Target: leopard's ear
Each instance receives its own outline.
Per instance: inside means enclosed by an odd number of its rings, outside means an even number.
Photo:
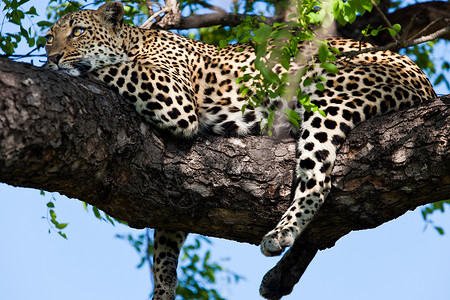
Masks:
[[[122,3],[118,2],[108,2],[103,5],[95,12],[98,17],[108,26],[114,29],[114,30],[122,23],[124,14],[124,9]]]

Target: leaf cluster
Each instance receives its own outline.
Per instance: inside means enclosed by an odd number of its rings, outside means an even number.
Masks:
[[[442,200],[444,201],[440,201],[427,205],[423,208],[422,209],[421,213],[423,218],[426,223],[426,227],[429,225],[433,227],[440,235],[444,235],[444,230],[442,227],[434,225],[434,222],[430,219],[430,215],[437,211],[441,211],[443,214],[445,210],[445,207],[450,205],[450,200]]]
[[[45,38],[39,35],[40,30],[33,26],[26,28],[23,25],[25,19],[33,20],[38,15],[35,7],[33,6],[27,9],[25,8],[30,0],[3,0],[4,5],[3,10],[4,15],[0,30],[0,47],[5,56],[9,56],[13,54],[22,40],[25,40],[30,48],[34,47],[41,48],[45,43]],[[16,28],[17,32],[4,32],[4,25],[7,23],[14,24]],[[45,25],[41,22],[34,24],[41,29]]]

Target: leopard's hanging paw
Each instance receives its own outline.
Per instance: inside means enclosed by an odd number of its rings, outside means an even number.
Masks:
[[[298,230],[294,228],[290,228],[280,229],[276,228],[265,235],[261,243],[260,248],[262,253],[266,256],[278,256],[283,252],[286,247],[292,246],[294,242],[297,235]]]

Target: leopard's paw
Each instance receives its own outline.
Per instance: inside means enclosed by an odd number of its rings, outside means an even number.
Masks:
[[[285,248],[290,246],[294,244],[295,238],[293,230],[285,229],[280,231],[275,229],[266,234],[263,239],[260,246],[262,253],[266,256],[278,256],[283,252]]]

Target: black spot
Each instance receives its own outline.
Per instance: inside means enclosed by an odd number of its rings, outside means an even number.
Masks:
[[[365,78],[364,77],[363,82],[366,86],[371,86],[375,85],[375,82],[368,79],[369,78]]]
[[[134,84],[138,84],[139,81],[137,72],[135,71],[134,70],[131,74],[131,80]]]
[[[346,106],[350,108],[351,108],[355,109],[356,107],[355,103],[353,102],[348,102],[344,105]]]
[[[300,161],[300,167],[303,169],[313,169],[315,167],[315,163],[312,159],[308,158],[305,159]]]
[[[197,121],[197,116],[195,115],[190,115],[188,118],[191,123],[195,123],[193,122]]]
[[[317,150],[315,153],[315,155],[318,161],[321,162],[327,159],[329,155],[330,152],[328,150],[324,149],[325,150]]]
[[[179,115],[180,116],[181,115],[180,111],[176,108],[173,108],[172,110],[167,113],[171,119],[177,119]]]
[[[331,129],[331,130],[336,128],[337,124],[335,121],[328,119],[327,118],[324,122],[324,124],[327,129]]]
[[[354,83],[349,83],[348,85],[347,83],[346,89],[350,91],[350,90],[354,90],[358,88],[358,84]]]
[[[169,92],[169,88],[167,86],[163,85],[158,82],[156,83],[157,89],[161,90],[166,93],[168,93]]]
[[[146,92],[141,92],[143,93],[139,93],[138,96],[141,100],[145,102],[149,100],[150,98],[151,100],[151,96],[150,94]]]
[[[255,112],[251,111],[253,112],[249,112],[247,113],[243,116],[243,120],[246,124],[247,123],[253,122],[256,119]]]
[[[309,137],[310,133],[307,129],[305,129],[302,134],[301,138],[305,140]]]
[[[193,106],[191,105],[187,105],[189,106],[184,106],[183,109],[186,113],[188,113],[193,110]]]
[[[112,76],[116,76],[118,72],[119,71],[115,68],[111,68],[109,71],[109,74]]]
[[[309,151],[312,151],[314,148],[314,143],[310,142],[308,143],[307,143],[302,147],[305,149]]]
[[[134,93],[136,90],[135,86],[133,84],[129,83],[128,82],[126,86],[127,88],[130,93]]]
[[[109,75],[105,75],[103,78],[103,81],[106,83],[111,83],[109,82],[113,81],[114,78],[113,77]]]
[[[215,114],[217,114],[220,110],[221,112],[221,107],[217,106],[216,106],[209,108],[207,111],[214,115]]]
[[[143,109],[141,112],[142,114],[147,116],[154,117],[155,117],[156,114],[152,111],[151,110]]]
[[[342,113],[342,116],[345,120],[350,121],[352,117],[352,114],[349,110],[345,109],[344,109]]]
[[[345,139],[342,136],[338,135],[334,135],[332,139],[332,143],[337,146],[343,145],[341,144],[343,143]]]
[[[340,128],[343,133],[347,136],[350,132],[351,131],[351,127],[344,123],[340,123]]]
[[[331,106],[326,109],[325,110],[326,114],[332,116],[336,116],[338,114],[339,108],[340,107]]]
[[[332,99],[331,98],[330,103],[337,104],[342,104],[343,102],[343,100],[339,99]]]
[[[324,132],[319,132],[315,134],[314,135],[314,136],[319,142],[324,143],[326,142],[328,138],[326,133]]]
[[[235,133],[238,127],[234,121],[229,121],[222,124],[222,127],[226,135],[229,135]]]
[[[382,101],[380,104],[380,109],[381,113],[383,113],[387,112],[388,108],[388,106],[386,101]]]
[[[177,123],[179,127],[184,128],[188,128],[189,124],[188,121],[187,121],[183,119],[181,121],[180,119]]]
[[[119,77],[117,81],[117,85],[120,87],[122,87],[124,85],[125,81],[126,80],[122,77]]]
[[[334,84],[334,81],[332,80],[327,80],[326,85],[328,88],[333,88]]]
[[[127,75],[128,73],[129,68],[126,64],[125,67],[121,70],[121,74],[123,75]]]
[[[312,120],[311,125],[312,127],[316,128],[320,128],[321,126],[321,119],[318,117],[316,117]]]
[[[308,179],[307,185],[306,185],[308,189],[312,189],[316,184],[317,183],[315,179],[310,179],[309,181]],[[305,213],[307,213],[307,210],[305,210]]]
[[[355,125],[360,123],[361,121],[361,116],[359,112],[357,111],[355,111],[352,116],[353,120],[353,124],[355,124]]]
[[[204,94],[207,95],[211,95],[214,91],[216,89],[212,88],[207,88],[206,90],[205,88]]]

